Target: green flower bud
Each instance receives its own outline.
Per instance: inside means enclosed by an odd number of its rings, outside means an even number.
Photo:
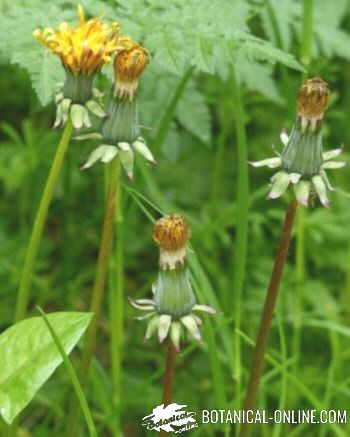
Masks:
[[[190,313],[196,303],[196,301],[192,287],[187,266],[184,265],[172,270],[162,270],[159,272],[157,280],[154,286],[154,297],[155,307],[158,313],[171,315],[175,320]]]
[[[317,195],[323,205],[329,207],[329,201],[327,195],[327,189],[332,190],[325,169],[337,169],[345,166],[344,162],[329,160],[340,155],[341,148],[323,153],[322,134],[321,130],[324,113],[327,107],[329,99],[329,91],[328,84],[318,77],[305,81],[300,90],[298,98],[298,109],[296,122],[289,137],[284,130],[280,136],[284,147],[280,156],[249,163],[255,167],[267,166],[271,168],[282,167],[271,179],[272,187],[267,197],[269,199],[275,199],[281,196],[291,184],[293,186],[297,202],[307,207],[311,192]]]

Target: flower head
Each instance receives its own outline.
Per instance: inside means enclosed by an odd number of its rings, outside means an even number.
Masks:
[[[138,85],[138,80],[149,62],[149,52],[139,44],[129,38],[124,38],[122,42],[123,48],[118,52],[118,56],[116,56],[114,61],[115,83],[115,94],[120,97],[127,96],[132,100],[137,89]]]
[[[305,129],[308,124],[310,124],[314,130],[319,125],[323,118],[324,113],[328,105],[329,99],[329,87],[327,83],[320,78],[316,77],[305,81],[299,92],[298,101],[298,116],[301,121],[302,128]]]
[[[58,29],[46,28],[44,30],[36,29],[32,35],[47,47],[54,53],[59,56],[65,68],[75,75],[90,75],[100,70],[103,65],[109,63],[113,54],[118,50],[119,46],[118,44],[120,31],[120,27],[118,23],[107,24],[98,18],[94,18],[87,21],[82,7],[78,5],[79,23],[76,27],[72,27],[66,22],[61,23]]]
[[[197,312],[217,313],[214,309],[205,305],[198,305],[194,294],[189,271],[186,262],[186,245],[190,234],[190,230],[185,218],[176,214],[162,217],[156,222],[152,236],[160,248],[160,268],[157,279],[152,288],[153,294],[153,299],[139,299],[135,301],[130,299],[130,303],[137,309],[148,311],[146,315],[137,319],[150,319],[146,332],[145,340],[149,339],[157,331],[159,340],[162,343],[169,334],[177,350],[180,348],[180,339],[186,330],[196,341],[201,341],[200,327],[203,321],[198,317]]]
[[[78,5],[79,24],[73,28],[66,22],[61,23],[58,29],[46,28],[42,30],[38,29],[34,31],[33,36],[47,47],[55,54],[60,57],[66,73],[65,83],[56,96],[57,111],[54,127],[62,126],[70,119],[76,129],[91,127],[89,112],[101,118],[106,115],[101,105],[99,91],[93,88],[94,75],[106,64],[110,62],[112,57],[120,47],[119,42],[120,27],[118,23],[107,24],[97,17],[87,21],[82,7]]]
[[[85,165],[81,168],[85,169],[91,166],[99,160],[106,163],[118,155],[121,163],[129,178],[133,179],[133,172],[135,152],[139,153],[148,161],[155,164],[155,160],[144,139],[141,134],[138,116],[138,110],[136,98],[134,98],[138,83],[138,78],[144,69],[148,61],[148,51],[141,46],[127,37],[120,38],[120,46],[123,47],[118,53],[115,60],[116,81],[113,91],[99,135],[103,143],[100,147],[93,151]],[[89,135],[85,136],[80,136],[79,139],[89,138]],[[115,153],[108,153],[113,149]],[[107,149],[109,152],[105,153]]]
[[[267,166],[271,168],[283,167],[271,179],[272,187],[267,199],[275,199],[281,196],[289,186],[293,185],[297,201],[307,207],[311,194],[316,194],[324,206],[329,206],[327,190],[334,190],[329,181],[325,169],[336,169],[344,166],[345,162],[331,161],[342,152],[341,148],[323,153],[322,134],[321,128],[325,110],[328,104],[329,96],[329,88],[327,83],[318,77],[305,81],[300,90],[298,98],[298,109],[296,121],[290,135],[283,131],[281,135],[281,140],[284,146],[280,156],[250,163],[255,167]]]
[[[189,227],[184,217],[177,214],[172,215],[164,216],[156,222],[153,233],[153,238],[156,243],[160,246],[162,250],[171,251],[176,251],[184,247],[188,241],[190,232]]]

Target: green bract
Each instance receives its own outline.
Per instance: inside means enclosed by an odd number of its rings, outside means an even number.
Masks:
[[[135,152],[141,154],[147,161],[155,163],[154,157],[146,144],[144,139],[140,136],[140,130],[138,118],[137,102],[135,98],[131,100],[126,97],[120,97],[113,95],[107,109],[107,115],[102,125],[100,133],[92,133],[80,136],[76,138],[81,140],[86,139],[100,139],[103,143],[91,153],[86,163],[83,165],[82,169],[86,169],[90,167],[99,160],[104,163],[109,163],[117,154],[121,163],[129,178],[133,178],[134,156]]]
[[[336,161],[331,161],[331,159],[336,157],[341,153],[342,148],[337,149],[323,153],[321,128],[314,129],[310,126],[303,130],[298,120],[297,121],[289,138],[285,131],[280,135],[284,148],[280,156],[249,163],[255,167],[259,167],[266,166],[270,168],[274,168],[281,167],[281,171],[277,172],[271,179],[272,186],[267,199],[275,199],[279,197],[292,185],[298,202],[304,206],[308,206],[310,194],[314,192],[319,198],[321,202],[325,207],[329,206],[329,200],[327,194],[327,190],[334,190],[329,181],[325,171],[327,169],[334,169],[344,167],[346,162]]]

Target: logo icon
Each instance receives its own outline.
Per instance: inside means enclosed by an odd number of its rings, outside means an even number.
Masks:
[[[166,432],[180,433],[198,427],[198,424],[195,417],[196,413],[187,411],[185,409],[188,405],[180,405],[176,403],[172,403],[165,407],[164,404],[154,407],[151,415],[145,416],[142,420],[142,425],[149,430],[160,431],[162,430]]]

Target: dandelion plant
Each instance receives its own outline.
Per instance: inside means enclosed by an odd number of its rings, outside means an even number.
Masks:
[[[166,365],[164,380],[163,400],[164,406],[172,402],[172,386],[174,378],[176,354],[180,349],[181,339],[187,334],[196,341],[202,342],[200,330],[202,321],[198,316],[198,312],[206,312],[212,314],[216,312],[212,307],[205,305],[198,305],[193,290],[186,259],[187,243],[190,236],[190,229],[184,217],[174,214],[163,217],[156,222],[154,227],[153,238],[159,246],[160,252],[158,277],[152,288],[153,299],[142,299],[134,300],[130,299],[130,303],[136,308],[147,313],[143,316],[138,317],[139,320],[148,320],[145,340],[150,339],[153,334],[157,333],[159,342],[163,343],[168,338]]]
[[[65,126],[46,184],[35,219],[22,273],[18,294],[15,317],[16,321],[22,319],[26,314],[34,266],[47,214],[73,130],[73,125],[76,129],[91,125],[87,109],[88,108],[99,116],[104,116],[104,112],[93,98],[99,92],[93,90],[93,80],[97,72],[106,64],[110,62],[111,56],[117,49],[119,26],[116,22],[110,25],[97,18],[86,21],[83,9],[80,5],[78,9],[79,17],[79,24],[72,28],[65,22],[61,23],[58,30],[47,28],[43,30],[38,29],[34,31],[33,36],[41,42],[55,54],[59,56],[63,67],[66,73],[66,80],[63,86],[56,95],[57,109],[55,127]]]
[[[298,204],[305,206],[318,197],[323,206],[329,207],[329,201],[327,191],[333,189],[324,170],[344,167],[344,162],[331,160],[341,154],[342,148],[340,148],[323,153],[322,132],[322,123],[329,99],[329,88],[327,83],[318,77],[305,81],[301,87],[298,98],[297,117],[290,136],[283,131],[281,135],[281,140],[284,146],[282,153],[275,157],[251,163],[254,167],[267,166],[271,168],[282,167],[271,179],[271,189],[268,195],[268,199],[275,199],[283,195],[289,186],[293,186],[295,197],[290,203],[286,215],[281,238],[269,284],[257,339],[247,393],[244,406],[246,410],[254,409],[256,401],[270,328],[290,242],[295,216]],[[239,436],[243,437],[248,435],[250,431],[249,424],[244,423]]]
[[[84,347],[81,368],[81,378],[84,384],[87,380],[92,357],[95,349],[97,331],[99,323],[105,288],[116,220],[116,213],[120,214],[120,169],[123,168],[130,179],[133,179],[134,159],[134,151],[138,152],[151,162],[155,162],[152,154],[141,136],[138,115],[137,100],[136,96],[140,77],[149,62],[149,55],[147,50],[129,37],[122,37],[120,41],[120,46],[114,61],[114,81],[109,102],[107,106],[106,113],[99,132],[86,133],[75,138],[79,140],[96,139],[103,143],[95,149],[81,169],[86,170],[98,161],[107,165],[108,179],[107,195],[104,220],[90,307],[90,311],[94,313],[94,319],[89,329]],[[74,430],[77,423],[76,404],[71,410],[68,427]],[[112,334],[116,335],[116,331],[112,329]],[[114,345],[117,339],[112,339]],[[114,319],[111,323],[117,323]],[[117,349],[114,353],[118,353]]]

